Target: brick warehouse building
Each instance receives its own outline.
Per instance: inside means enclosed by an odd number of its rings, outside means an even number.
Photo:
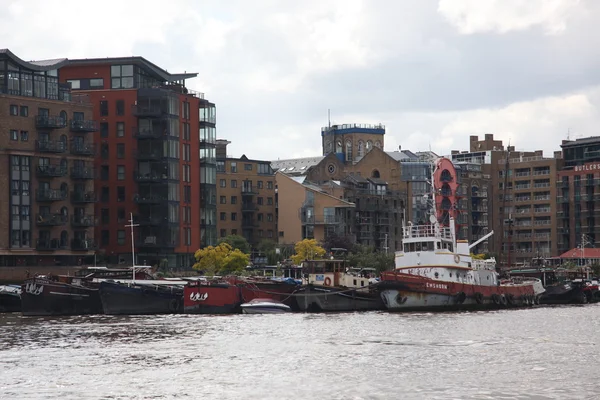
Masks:
[[[59,83],[61,79],[59,68],[67,63],[65,59],[40,62],[25,62],[6,49],[0,52],[0,162],[5,167],[0,169],[1,192],[7,196],[0,204],[0,265],[5,266],[75,265],[83,263],[94,254],[94,212],[93,161],[94,153],[93,136],[98,128],[94,115],[94,110],[88,98],[72,94],[68,85]]]
[[[156,265],[165,259],[170,267],[186,267],[191,265],[194,252],[200,247],[216,243],[216,134],[215,130],[216,112],[215,105],[206,100],[203,94],[185,88],[186,80],[196,77],[196,73],[172,74],[141,57],[70,60],[60,68],[60,83],[69,84],[74,93],[88,94],[99,123],[94,142],[97,149],[95,190],[98,201],[95,206],[97,221],[95,236],[109,263],[130,263],[130,235],[126,225],[131,212],[139,226],[134,234],[138,263]]]

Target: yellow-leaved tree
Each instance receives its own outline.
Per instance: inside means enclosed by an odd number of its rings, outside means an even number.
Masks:
[[[306,260],[319,259],[323,257],[326,252],[324,248],[319,245],[315,239],[305,239],[300,241],[295,244],[295,254],[291,258],[295,265],[299,265],[302,261]]]
[[[244,253],[238,249],[234,249],[227,243],[223,242],[216,246],[209,246],[205,248],[197,250],[194,255],[196,260],[193,268],[201,272],[206,275],[225,275],[239,273],[244,271],[249,262],[249,255]]]

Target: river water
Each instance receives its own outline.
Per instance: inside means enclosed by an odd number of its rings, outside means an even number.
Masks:
[[[600,399],[599,360],[600,304],[467,313],[428,313],[390,314],[383,312],[333,314],[240,315],[224,316],[181,315],[136,317],[92,316],[51,318],[23,317],[19,314],[0,314],[0,399],[394,399]]]

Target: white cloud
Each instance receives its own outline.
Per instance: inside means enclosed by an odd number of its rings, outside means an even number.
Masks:
[[[563,32],[566,28],[566,23],[570,11],[579,4],[579,0],[439,0],[438,11],[463,34],[470,34],[484,32],[491,32],[506,33],[510,31],[522,31],[537,26],[542,27],[547,34],[555,34]]]

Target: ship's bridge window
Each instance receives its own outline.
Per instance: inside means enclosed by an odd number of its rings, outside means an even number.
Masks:
[[[422,245],[422,249],[423,251],[427,251],[431,250],[429,246],[429,243],[428,242],[424,242]]]
[[[416,251],[421,251],[422,245],[421,243],[416,243]]]
[[[436,246],[438,250],[442,247],[441,246],[440,242],[436,242]]]

